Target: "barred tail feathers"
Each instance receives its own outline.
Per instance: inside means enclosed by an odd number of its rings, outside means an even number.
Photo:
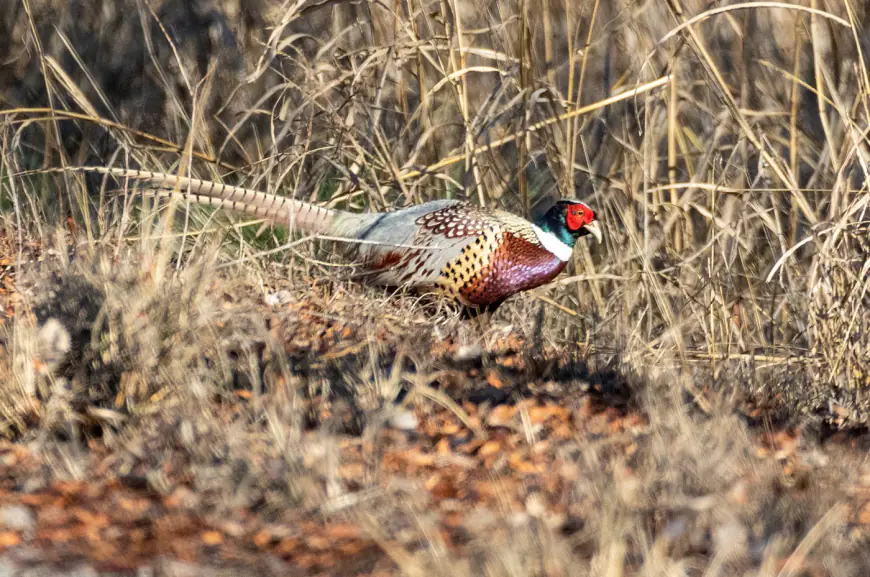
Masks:
[[[129,179],[150,184],[165,191],[157,194],[164,196],[169,196],[244,214],[269,220],[282,225],[289,225],[293,228],[308,233],[335,234],[334,223],[342,216],[352,216],[345,213],[290,198],[220,183],[156,172],[102,167],[74,167],[75,171],[96,173],[110,176],[116,179]]]
[[[339,212],[299,201],[285,202],[272,205],[265,205],[236,201],[218,196],[211,196],[201,192],[176,192],[164,190],[153,193],[161,198],[173,198],[182,202],[189,201],[201,205],[212,206],[225,210],[267,220],[276,224],[290,227],[302,232],[329,235],[334,234],[332,224]]]

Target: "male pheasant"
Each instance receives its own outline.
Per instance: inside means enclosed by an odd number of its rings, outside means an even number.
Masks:
[[[579,200],[560,200],[535,223],[501,210],[484,209],[468,203],[452,200],[438,200],[386,213],[353,213],[321,207],[298,200],[218,183],[160,173],[98,167],[80,167],[81,170],[140,181],[162,190],[159,194],[231,210],[289,226],[306,233],[347,240],[348,256],[361,264],[373,284],[447,293],[460,303],[473,309],[492,309],[513,294],[547,284],[565,268],[578,238],[591,234],[601,243],[602,235],[594,211]]]

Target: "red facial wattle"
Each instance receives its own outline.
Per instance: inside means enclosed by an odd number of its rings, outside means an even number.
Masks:
[[[594,212],[590,209],[586,207],[578,207],[570,206],[566,213],[566,223],[569,229],[569,230],[576,231],[592,222],[594,219]]]

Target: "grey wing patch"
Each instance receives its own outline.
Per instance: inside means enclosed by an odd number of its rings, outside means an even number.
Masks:
[[[366,223],[363,229],[360,230],[358,238],[366,240],[372,232],[376,230],[376,227],[389,215],[386,213],[380,214],[369,223]]]
[[[365,241],[354,248],[356,259],[370,272],[366,279],[373,284],[422,288],[439,286],[445,266],[461,256],[464,249],[482,235],[494,233],[496,229],[501,228],[499,220],[490,218],[491,212],[484,211],[473,205],[451,200],[434,201],[393,212],[378,215],[356,230],[354,237]]]
[[[430,234],[423,232],[414,238],[414,245],[421,248],[402,250],[402,255],[377,272],[372,279],[376,284],[398,286],[421,287],[433,287],[437,285],[446,264],[461,255],[463,250],[474,239],[468,238],[438,238],[438,244],[431,243],[432,238]]]

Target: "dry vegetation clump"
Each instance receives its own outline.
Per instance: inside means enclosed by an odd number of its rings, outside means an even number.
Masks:
[[[496,2],[439,0],[386,3],[222,0],[104,1],[0,0],[0,293],[4,306],[0,336],[0,573],[38,565],[157,573],[459,575],[865,575],[870,514],[866,426],[870,423],[867,200],[870,4],[848,0],[792,0],[788,3],[708,3],[697,0]],[[130,183],[71,172],[31,172],[88,163],[195,175],[353,210],[384,210],[436,198],[460,198],[533,216],[558,196],[578,196],[594,206],[606,232],[603,246],[580,245],[565,274],[551,285],[511,300],[488,322],[463,320],[444,303],[360,287],[347,265],[331,258],[329,242],[291,239],[278,229],[189,206],[141,203]]]
[[[234,378],[248,383],[256,390],[263,390],[262,371],[252,370],[270,358],[268,332],[261,317],[242,307],[230,306],[234,298],[209,285],[205,261],[185,268],[174,277],[166,277],[138,250],[122,250],[77,257],[64,264],[49,260],[37,270],[19,279],[19,302],[6,344],[14,380],[3,390],[4,406],[16,405],[21,398],[35,398],[44,401],[41,420],[47,429],[71,427],[66,433],[79,438],[87,427],[104,421],[117,424],[144,407],[155,394],[183,394],[205,399],[221,393]],[[279,373],[284,365],[280,360],[269,365]]]
[[[25,334],[31,308],[43,328],[54,318],[70,328],[86,316],[112,318],[114,323],[80,322],[93,332],[85,338],[71,331],[65,361],[35,377],[45,392],[29,396],[19,388],[4,390],[3,407],[20,398],[31,398],[30,414],[0,447],[0,512],[35,510],[16,530],[0,530],[10,568],[76,565],[107,572],[149,567],[159,574],[224,570],[242,574],[358,574],[549,575],[622,571],[628,574],[696,570],[747,573],[792,567],[834,575],[860,575],[866,566],[867,506],[848,489],[868,484],[870,467],[845,444],[821,445],[791,428],[759,432],[728,402],[708,416],[686,404],[674,384],[595,365],[580,351],[569,352],[555,334],[527,322],[533,299],[521,297],[484,336],[450,316],[433,316],[410,300],[332,282],[303,287],[255,267],[244,280],[215,270],[213,260],[176,271],[142,265],[133,249],[113,268],[103,254],[80,253],[67,265],[44,264],[56,294],[30,303],[26,287],[12,323],[20,332],[5,341],[8,350],[44,336],[40,330]],[[83,372],[97,350],[99,358],[102,381]],[[238,354],[239,345],[261,343],[257,354]],[[167,298],[154,300],[155,277]],[[124,387],[129,382],[147,382],[147,391]],[[287,358],[286,371],[273,365],[276,358]],[[38,557],[14,544],[37,548]]]
[[[870,356],[868,297],[866,293],[868,260],[866,227],[862,224],[847,226],[841,225],[830,228],[828,237],[819,240],[820,253],[807,277],[808,302],[805,329],[809,336],[810,358],[798,366],[792,366],[790,375],[781,373],[772,386],[757,382],[754,388],[757,399],[771,400],[778,397],[774,404],[781,414],[789,407],[796,407],[800,413],[820,416],[835,428],[867,424],[868,405],[867,386],[869,382],[868,363]]]
[[[867,363],[870,358],[870,297],[867,293],[868,267],[870,260],[870,247],[866,225],[836,228],[823,244],[816,271],[812,271],[809,283],[812,299],[809,327],[815,337],[813,345],[824,361],[815,375],[817,384],[851,389],[855,391],[857,407],[850,409],[856,412],[865,413],[867,401],[866,390],[870,382],[870,368]]]

